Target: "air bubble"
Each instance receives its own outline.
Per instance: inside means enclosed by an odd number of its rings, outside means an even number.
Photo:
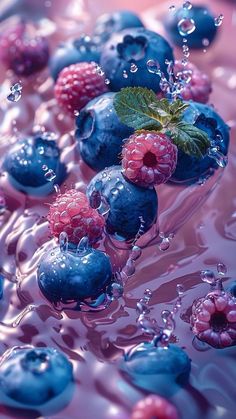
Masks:
[[[131,73],[136,73],[138,71],[138,67],[135,63],[131,63],[130,70]]]
[[[217,266],[217,270],[219,274],[220,275],[224,276],[227,272],[227,268],[225,264],[223,263],[218,263]]]
[[[202,40],[203,47],[204,46],[206,47],[209,46],[210,42],[209,39],[205,38]]]
[[[51,169],[50,169],[45,173],[44,177],[45,175],[45,179],[49,182],[52,182],[56,177],[56,176],[55,172]]]
[[[178,296],[183,296],[184,292],[184,288],[182,284],[177,284],[176,288]]]
[[[126,80],[128,78],[128,74],[126,70],[124,70],[123,72],[123,76]]]
[[[220,27],[223,21],[224,17],[224,16],[225,15],[221,14],[219,16],[214,19],[215,26],[219,27],[219,25]]]
[[[195,28],[196,28],[194,19],[188,18],[182,18],[178,23],[178,30],[180,35],[185,37],[186,36],[187,36],[194,32]]]
[[[7,97],[7,100],[11,102],[17,102],[21,99],[22,93],[22,86],[20,82],[16,83],[12,86],[10,88],[10,93]]]
[[[216,279],[214,274],[213,271],[206,269],[208,270],[202,270],[200,274],[200,276],[202,281],[211,285],[214,285],[216,283]]]
[[[110,84],[110,81],[107,77],[105,80],[105,84],[108,85]]]
[[[97,65],[95,70],[98,75],[103,76],[105,74],[101,67],[98,65]]]
[[[156,60],[148,60],[146,66],[147,64],[147,70],[151,73],[159,75],[161,75],[160,66],[158,61]]]
[[[193,7],[192,6],[191,2],[187,1],[185,1],[183,5],[183,8],[187,10],[189,10]]]

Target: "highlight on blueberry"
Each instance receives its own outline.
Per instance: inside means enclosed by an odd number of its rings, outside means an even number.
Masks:
[[[46,195],[54,191],[53,183],[60,185],[66,177],[66,166],[61,162],[60,155],[60,150],[57,145],[55,140],[50,138],[52,137],[50,133],[42,133],[20,139],[11,146],[6,153],[3,160],[3,169],[7,172],[10,183],[18,190],[26,194],[40,196]]]
[[[142,234],[148,231],[156,221],[157,217],[158,201],[156,192],[154,188],[144,188],[134,184],[124,177],[120,166],[114,166],[99,173],[92,179],[87,188],[87,195],[90,201],[91,206],[99,207],[101,203],[101,198],[106,202],[108,209],[106,216],[105,224],[107,232],[118,240],[131,240],[135,238],[138,233]]]
[[[23,405],[33,407],[40,406],[50,401],[63,393],[73,382],[73,368],[71,363],[63,353],[53,348],[43,347],[16,347],[5,353],[0,364],[0,381],[1,385],[0,390],[1,397],[8,405],[8,400],[10,399]]]
[[[113,102],[115,93],[108,92],[110,93],[105,93],[89,102],[81,111],[76,120],[76,130],[75,135],[79,145],[80,153],[82,158],[93,170],[98,171],[102,170],[110,166],[120,164],[121,161],[120,156],[124,139],[133,133],[133,129],[128,127],[119,120],[114,108]]]

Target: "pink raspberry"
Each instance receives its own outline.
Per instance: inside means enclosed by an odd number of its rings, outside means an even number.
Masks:
[[[137,403],[134,408],[130,419],[150,419],[154,418],[163,419],[178,419],[179,416],[175,407],[165,399],[159,396],[155,395],[150,395]]]
[[[151,131],[147,131],[143,130],[135,133],[128,138],[123,147],[122,154],[122,164],[124,175],[132,182],[144,187],[151,187],[158,184],[165,183],[170,178],[176,167],[177,159],[177,147],[173,144],[168,136],[164,134]]]
[[[86,236],[88,237],[90,244],[97,242],[101,238],[105,222],[103,217],[99,214],[97,210],[90,207],[88,199],[84,193],[72,189],[58,196],[55,202],[50,207],[48,219],[52,235],[58,238],[61,232],[67,233],[69,242],[76,244],[78,244],[81,239]]]
[[[204,73],[199,70],[194,64],[190,63],[184,66],[180,61],[176,61],[174,67],[174,72],[175,76],[186,77],[188,78],[188,75],[191,79],[185,86],[181,93],[182,98],[187,101],[191,100],[202,103],[207,103],[209,99],[209,96],[212,90],[211,83],[209,77]]]
[[[26,24],[20,23],[3,32],[3,34],[0,38],[0,58],[8,69],[11,69],[17,76],[28,76],[41,70],[46,66],[49,58],[49,48],[47,39],[40,36],[32,37],[29,32]]]
[[[81,63],[74,64],[64,68],[60,73],[55,86],[55,96],[60,106],[62,106],[65,110],[73,115],[76,111],[80,111],[90,100],[100,95],[108,90],[106,85],[104,76],[99,75],[97,69],[97,65],[94,63],[81,62]]]
[[[190,319],[190,322],[192,326],[193,333],[201,340],[216,348],[222,348],[234,345],[236,344],[236,299],[229,293],[217,290],[207,294],[204,298],[197,299],[192,306],[192,315]]]

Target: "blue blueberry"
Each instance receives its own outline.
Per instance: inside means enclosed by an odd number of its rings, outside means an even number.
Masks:
[[[144,27],[142,22],[137,15],[132,12],[123,10],[124,11],[120,11],[104,14],[98,18],[95,24],[94,35],[102,42],[106,42],[111,36],[111,35],[124,29],[138,27]]]
[[[65,355],[53,348],[41,347],[36,348],[15,348],[3,362],[0,367],[0,392],[4,395],[16,402],[26,405],[31,406],[41,405],[48,402],[55,397],[62,393],[73,381],[73,370],[71,362],[67,359]]]
[[[235,280],[231,282],[230,282],[229,286],[225,289],[232,294],[234,298],[235,297],[236,299],[236,280]]]
[[[148,71],[147,64],[148,60],[157,60],[163,73],[168,79],[166,60],[173,60],[173,56],[172,49],[166,40],[158,34],[142,28],[127,29],[113,35],[105,45],[102,51],[100,63],[107,76],[110,81],[110,87],[112,91],[119,91],[121,88],[131,86],[140,86],[150,88],[157,92],[161,91],[159,86],[160,78],[158,75]],[[136,66],[134,71],[132,71],[132,63]]]
[[[78,304],[88,298],[95,298],[99,296],[111,282],[112,278],[112,271],[110,259],[104,252],[90,248],[86,249],[80,253],[77,253],[72,250],[63,253],[58,246],[44,256],[38,268],[37,274],[39,287],[46,298],[53,303],[65,303],[78,302]]]
[[[179,33],[178,24],[181,20],[186,19],[192,19],[195,24],[195,30],[191,33],[185,36],[187,38],[188,46],[195,49],[202,49],[206,46],[210,45],[216,37],[217,31],[217,27],[215,24],[214,17],[211,12],[207,7],[203,6],[193,5],[191,9],[180,8],[174,13],[169,13],[166,17],[165,24],[165,28],[170,38],[174,44],[181,47],[183,44],[183,38],[184,36]],[[205,41],[207,44],[203,45]]]
[[[3,165],[3,169],[8,173],[10,182],[17,190],[30,195],[47,195],[53,191],[53,182],[60,185],[64,180],[66,176],[66,167],[60,160],[60,151],[54,140],[50,140],[46,134],[31,136],[17,141],[14,145],[10,147],[4,158]]]
[[[81,62],[99,62],[100,56],[100,47],[89,36],[85,35],[75,40],[70,40],[64,43],[60,44],[51,58],[49,64],[50,71],[52,76],[55,81],[62,69],[70,65],[75,64]]]
[[[208,134],[210,140],[215,142],[218,147],[220,152],[224,155],[227,155],[229,143],[229,128],[222,119],[211,106],[194,102],[188,102],[189,106],[185,112],[183,118],[186,122],[194,125]],[[189,155],[179,150],[178,155],[177,166],[175,171],[170,180],[174,182],[194,183],[202,176],[214,173],[214,170],[218,168],[218,165],[215,160],[207,156],[207,155],[200,159]]]
[[[126,180],[123,175],[119,166],[114,166],[109,169],[103,171],[97,174],[92,180],[88,186],[87,190],[87,194],[90,200],[91,205],[93,206],[94,197],[96,198],[98,192],[105,200],[110,208],[106,220],[106,231],[120,240],[127,240],[134,239],[142,226],[143,233],[144,232],[148,231],[155,222],[157,217],[158,201],[156,192],[154,188],[149,189],[140,187]]]
[[[80,152],[83,159],[93,170],[98,171],[102,170],[107,167],[120,163],[120,156],[124,139],[129,137],[133,132],[133,130],[120,122],[114,109],[113,105],[113,101],[115,94],[110,92],[102,95],[89,102],[76,119],[76,124],[77,128],[76,133],[76,138],[79,142]]]
[[[150,343],[142,343],[130,351],[125,357],[120,366],[121,370],[130,381],[136,386],[148,392],[155,393],[165,397],[171,397],[179,388],[187,383],[190,374],[191,366],[191,361],[185,352],[180,348],[175,345],[171,345],[167,348],[160,347],[156,347]]]

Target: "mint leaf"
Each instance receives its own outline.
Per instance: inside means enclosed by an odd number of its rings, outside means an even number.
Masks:
[[[185,153],[198,158],[202,158],[206,154],[207,150],[210,146],[210,141],[207,134],[203,131],[193,125],[184,123],[185,122],[179,122],[175,127],[174,125],[169,133],[170,137],[171,136],[173,143]]]
[[[158,100],[155,93],[153,91],[146,88],[136,87],[123,88],[122,90],[115,95],[114,102],[114,107],[119,118],[121,122],[135,129],[135,130],[148,129],[160,131],[163,127],[161,121],[163,117],[158,114],[158,108],[153,109],[154,105],[158,105]]]

